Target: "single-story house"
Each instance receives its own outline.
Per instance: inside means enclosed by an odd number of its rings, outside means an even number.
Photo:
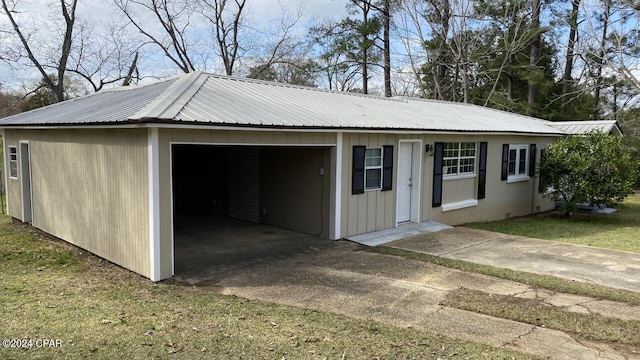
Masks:
[[[336,239],[395,227],[407,222],[435,221],[451,225],[521,216],[551,209],[555,206],[538,192],[536,164],[541,149],[565,133],[547,121],[467,104],[405,98],[383,98],[196,72],[146,85],[114,88],[2,119],[8,215],[155,281],[174,276],[174,220],[179,216],[205,215],[224,216]]]

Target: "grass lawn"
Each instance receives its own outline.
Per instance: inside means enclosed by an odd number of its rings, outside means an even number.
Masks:
[[[620,205],[616,214],[608,215],[602,215],[586,213],[573,213],[570,218],[563,218],[554,212],[494,222],[470,223],[464,226],[503,233],[591,246],[635,252],[640,252],[640,237],[638,233],[640,229],[640,195],[636,194],[629,197]]]
[[[154,283],[64,243],[44,239],[25,226],[12,225],[7,217],[0,217],[0,339],[31,339],[33,347],[24,349],[0,347],[0,359],[166,359],[356,359],[530,359],[534,357],[507,350],[497,349],[485,344],[458,341],[413,329],[396,328],[371,321],[361,321],[342,316],[215,294],[206,289]],[[37,348],[39,339],[59,340],[62,346],[54,348]]]

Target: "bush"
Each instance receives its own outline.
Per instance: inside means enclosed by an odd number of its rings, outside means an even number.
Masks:
[[[568,213],[575,210],[577,204],[587,203],[591,205],[597,205],[604,204],[608,206],[613,206],[623,201],[628,195],[632,193],[638,178],[638,169],[640,165],[631,150],[621,144],[622,138],[595,131],[585,135],[564,137],[547,147],[540,168],[543,185],[547,188],[546,196],[561,204],[561,209]]]

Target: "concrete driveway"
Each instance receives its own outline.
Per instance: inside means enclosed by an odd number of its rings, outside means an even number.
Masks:
[[[611,302],[533,289],[522,284],[482,275],[437,266],[432,264],[371,252],[365,246],[345,241],[331,242],[283,257],[275,257],[241,267],[228,268],[224,271],[212,271],[209,279],[197,281],[197,285],[207,287],[216,292],[345,315],[354,318],[378,321],[395,326],[418,328],[464,340],[490,343],[497,347],[506,347],[552,359],[640,359],[640,354],[628,349],[616,349],[607,344],[579,341],[562,332],[446,307],[439,305],[449,291],[462,287],[491,293],[543,299],[549,304],[579,311],[640,320],[640,308]],[[419,239],[401,239],[405,243],[420,244]]]

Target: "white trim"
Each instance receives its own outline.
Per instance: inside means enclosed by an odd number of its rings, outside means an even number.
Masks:
[[[336,135],[335,158],[335,164],[333,164],[331,183],[332,192],[331,201],[332,204],[330,214],[331,218],[330,223],[330,238],[333,240],[339,240],[341,237],[341,221],[342,205],[341,201],[342,197],[342,182],[343,178],[342,171],[343,149],[343,133],[339,132]]]
[[[25,222],[33,223],[34,219],[33,204],[33,187],[32,176],[31,153],[31,149],[30,144],[28,140],[19,140],[19,148],[18,152],[19,156],[18,160],[18,171],[20,175],[22,175],[23,169],[24,154],[22,152],[22,145],[26,143],[28,150],[28,154],[27,159],[29,167],[28,179],[23,176],[19,176],[20,180],[21,193],[22,213],[22,221]],[[26,220],[25,208],[24,193],[24,182],[28,180],[29,184],[29,196],[30,202],[31,218],[28,220]]]
[[[326,143],[320,143],[316,144],[310,143],[293,143],[295,144],[287,143],[262,143],[226,142],[207,142],[185,141],[173,141],[168,144],[173,145],[201,145],[224,146],[262,146],[285,147],[329,147],[336,146],[336,144]]]
[[[369,133],[392,134],[447,135],[464,135],[485,136],[489,135],[506,136],[520,136],[563,137],[568,135],[564,133],[508,132],[477,130],[454,131],[450,130],[408,129],[371,129],[365,128],[357,129],[333,127],[329,128],[311,127],[307,128],[303,127],[290,128],[278,127],[234,126],[212,123],[210,125],[190,124],[143,123],[125,123],[124,120],[121,124],[115,123],[107,123],[104,125],[79,125],[75,124],[71,125],[63,124],[58,125],[12,126],[0,126],[0,130],[11,129],[26,129],[30,130],[49,129],[91,129],[100,128],[104,129],[125,128],[158,128],[181,129],[196,129],[250,131],[285,132],[332,133]]]
[[[9,173],[9,177],[10,179],[14,179],[15,180],[19,179],[19,174],[20,166],[19,157],[18,146],[12,145],[7,147],[9,148],[7,149],[11,150],[12,148],[16,150],[15,154],[16,156],[16,161],[15,159],[16,165],[16,173],[17,173],[15,177],[13,176]],[[11,152],[9,151],[4,153],[8,154],[7,162],[9,165],[9,171],[10,173],[11,164],[12,160],[11,159]]]
[[[364,176],[365,188],[365,192],[370,191],[377,191],[382,189],[383,185],[383,172],[384,156],[384,151],[382,146],[375,147],[366,147],[365,150]],[[367,166],[366,162],[367,160],[367,150],[373,150],[378,148],[380,151],[380,165],[372,166]],[[367,188],[367,170],[379,170],[380,175],[378,185],[374,187]]]
[[[158,129],[152,127],[148,132],[148,159],[149,203],[149,226],[150,248],[150,279],[155,282],[161,280],[160,225],[160,200],[159,177],[159,138]]]
[[[465,208],[476,206],[478,205],[478,200],[474,199],[468,199],[470,200],[465,200],[452,203],[444,204],[442,206],[442,212],[450,211]]]
[[[170,256],[171,258],[171,275],[175,277],[175,239],[174,216],[174,197],[173,190],[174,192],[173,183],[173,146],[170,142],[169,147],[169,183],[170,205],[170,218],[171,252]]]
[[[6,135],[3,128],[0,132],[2,136],[3,146],[3,153],[5,157],[3,166],[4,168],[4,187],[6,211],[5,213],[11,216],[9,212],[10,207],[9,206],[9,198],[8,191],[9,193],[8,174],[8,157]]]
[[[449,176],[444,176],[443,174],[443,181],[458,180],[473,178],[477,177],[477,174],[465,174],[467,175]]]
[[[410,221],[416,223],[420,222],[422,182],[422,165],[424,157],[423,148],[421,139],[398,139],[398,148],[395,160],[396,164],[399,164],[400,144],[405,143],[412,143],[412,173],[413,185],[411,189],[411,208]],[[397,184],[399,184],[399,176],[398,165],[396,165],[396,185],[394,190],[396,199],[395,227],[398,227],[399,222],[397,220],[398,205],[397,196]]]
[[[527,181],[530,180],[530,176],[525,174],[525,175],[520,174],[518,175],[509,175],[507,179],[507,183],[511,183]]]

